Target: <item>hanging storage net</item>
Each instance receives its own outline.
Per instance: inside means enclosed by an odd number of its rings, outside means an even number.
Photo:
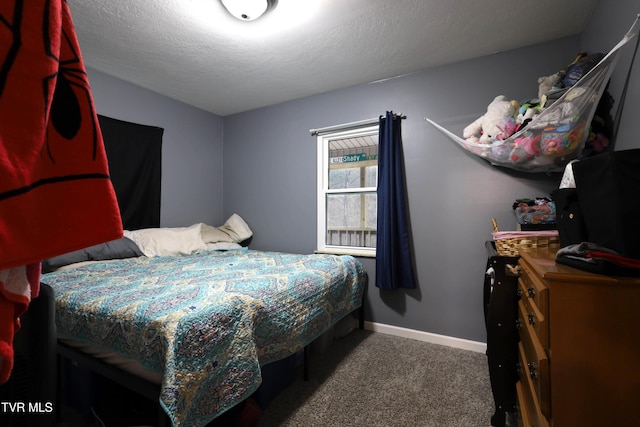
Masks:
[[[547,101],[542,108],[537,109],[528,122],[507,137],[488,140],[476,136],[464,138],[453,133],[426,117],[424,119],[467,150],[485,159],[494,165],[526,172],[561,172],[569,162],[580,157],[588,137],[594,114],[618,59],[621,47],[638,34],[640,15],[638,15],[631,28],[617,45],[587,72],[571,86],[558,91],[559,97],[554,101]]]

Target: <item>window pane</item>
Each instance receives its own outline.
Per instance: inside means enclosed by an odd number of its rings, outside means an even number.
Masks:
[[[377,187],[377,176],[378,168],[377,163],[376,165],[368,166],[365,169],[365,186],[368,187]]]
[[[362,188],[361,177],[361,168],[342,168],[340,169],[329,169],[329,189],[358,188]]]
[[[365,222],[365,227],[375,230],[377,229],[377,195],[375,192],[370,194],[365,194],[366,211]]]
[[[364,247],[376,247],[376,228],[377,212],[376,203],[377,197],[375,193],[368,193],[352,194],[335,194],[327,195],[326,203],[327,209],[326,215],[327,221],[326,245],[331,245]]]
[[[357,137],[338,139],[329,141],[329,157],[327,166],[329,170],[329,179],[328,188],[333,189],[352,188],[375,187],[376,183],[378,146],[377,135],[366,135]]]
[[[330,168],[329,173],[329,189],[359,188],[368,187],[377,187],[377,165],[372,165],[364,167],[345,167],[343,165],[339,168]]]

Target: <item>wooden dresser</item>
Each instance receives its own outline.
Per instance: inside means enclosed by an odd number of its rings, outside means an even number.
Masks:
[[[640,279],[618,278],[594,274],[555,263],[555,250],[521,250],[519,264],[523,274],[518,280],[518,328],[520,337],[518,370],[519,380],[516,385],[520,425],[525,427],[622,426],[640,426]]]

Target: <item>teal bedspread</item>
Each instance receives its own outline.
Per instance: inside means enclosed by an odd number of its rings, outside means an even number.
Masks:
[[[347,314],[360,307],[367,276],[362,264],[352,256],[305,255],[245,250],[209,252],[183,257],[134,258],[90,264],[71,269],[44,274],[41,281],[52,286],[55,292],[58,336],[82,341],[138,361],[146,368],[162,374],[160,402],[175,426],[202,426],[253,393],[261,383],[260,366],[298,352]]]

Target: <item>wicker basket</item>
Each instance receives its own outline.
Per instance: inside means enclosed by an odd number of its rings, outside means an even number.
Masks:
[[[493,228],[493,236],[498,256],[510,256],[512,257],[519,256],[519,249],[541,249],[545,248],[560,249],[560,241],[556,231],[504,232],[500,232],[495,218],[492,218]]]

